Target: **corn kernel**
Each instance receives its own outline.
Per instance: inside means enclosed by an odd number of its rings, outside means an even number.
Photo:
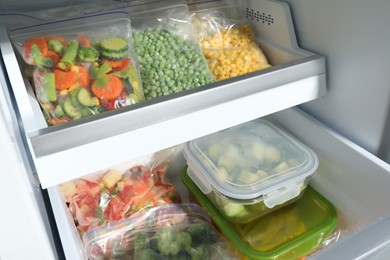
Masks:
[[[254,34],[249,25],[246,24],[241,27],[232,27],[228,29],[224,28],[214,35],[205,37],[200,41],[203,52],[208,62],[209,68],[216,78],[218,80],[222,80],[228,78],[233,77],[266,68],[271,66],[262,52],[255,42]]]

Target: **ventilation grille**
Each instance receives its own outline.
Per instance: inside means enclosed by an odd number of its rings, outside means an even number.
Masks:
[[[270,25],[274,23],[274,18],[270,15],[272,14],[266,14],[259,11],[256,11],[252,9],[247,8],[246,11],[246,17],[249,19],[254,20],[258,22],[263,22],[261,23]]]

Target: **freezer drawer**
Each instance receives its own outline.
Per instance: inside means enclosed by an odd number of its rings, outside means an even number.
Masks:
[[[17,58],[4,26],[0,28],[0,46],[5,68],[5,77],[9,82],[15,96],[15,106],[20,110],[20,118],[42,187],[46,188],[81,176],[124,161],[185,142],[210,133],[285,109],[321,97],[326,93],[325,72],[325,57],[301,49],[297,44],[288,4],[271,0],[248,0],[244,11],[258,36],[258,41],[273,67],[227,80],[203,86],[199,88],[155,99],[121,109],[74,121],[65,125],[48,127],[33,93],[31,84],[23,76],[19,67]],[[115,154],[108,157],[102,150]]]
[[[390,166],[348,140],[342,137],[306,114],[298,108],[291,108],[266,117],[294,135],[314,150],[320,158],[319,169],[310,182],[312,186],[334,204],[338,212],[338,224],[337,228],[339,236],[338,242],[325,248],[327,252],[318,251],[313,258],[324,253],[333,255],[344,254],[344,250],[349,250],[349,247],[337,246],[345,241],[361,241],[360,231],[365,229],[370,230],[371,226],[381,219],[390,215],[390,208],[385,206],[390,195],[388,184],[390,180]],[[65,253],[68,259],[84,259],[81,242],[71,218],[57,187],[50,187],[48,189],[58,227],[63,244]],[[170,177],[185,197],[186,191],[179,176],[186,162],[181,151],[173,162],[169,170]],[[387,232],[368,232],[367,241],[371,241],[372,248],[368,247],[354,248],[354,254],[362,256],[379,245],[389,241]],[[390,222],[386,221],[381,225],[388,230],[390,226]],[[177,147],[182,150],[182,144]]]

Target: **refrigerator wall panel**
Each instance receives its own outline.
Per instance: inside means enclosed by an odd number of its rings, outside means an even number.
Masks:
[[[283,0],[290,5],[299,45],[304,48],[324,55],[327,59],[327,68],[328,94],[323,98],[302,106],[305,110],[351,140],[373,153],[390,162],[390,142],[388,138],[390,115],[390,77],[389,68],[390,52],[388,51],[390,39],[390,31],[388,27],[390,20],[388,13],[390,9],[390,1],[383,0],[375,1],[353,0],[334,1],[308,0]]]

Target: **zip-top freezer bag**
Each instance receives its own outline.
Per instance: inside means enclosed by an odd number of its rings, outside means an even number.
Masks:
[[[175,149],[167,149],[156,153],[142,157],[120,165],[91,174],[82,178],[69,181],[59,186],[64,199],[68,206],[77,228],[81,236],[87,231],[94,228],[124,219],[139,211],[163,205],[181,203],[181,198],[174,186],[171,184],[166,176],[167,169],[169,166]]]
[[[239,254],[218,231],[214,228],[206,211],[196,204],[190,203],[176,205],[165,205],[139,212],[126,219],[86,232],[83,237],[86,253],[89,259],[93,260],[104,259],[133,259],[137,260],[150,259],[215,259],[215,260],[240,259]]]
[[[139,61],[142,81],[146,100],[168,95],[182,91],[191,89],[214,82],[215,80],[208,67],[196,37],[187,5],[184,0],[163,0],[159,1],[149,0],[143,0],[124,3],[109,7],[104,10],[120,10],[128,12],[132,21],[135,52]]]
[[[223,0],[206,1],[200,0],[187,0],[192,17],[192,21],[196,30],[201,47],[210,69],[217,80],[222,80],[242,75],[271,67],[266,57],[259,46],[257,45],[254,32],[249,23],[244,17],[240,16],[241,1]]]
[[[35,25],[10,30],[10,36],[16,48],[26,63],[32,70],[32,83],[37,99],[41,106],[48,125],[56,125],[65,123],[92,115],[138,103],[144,100],[144,96],[136,57],[133,51],[133,47],[131,23],[126,12],[113,12],[69,18],[63,20],[49,21]]]

